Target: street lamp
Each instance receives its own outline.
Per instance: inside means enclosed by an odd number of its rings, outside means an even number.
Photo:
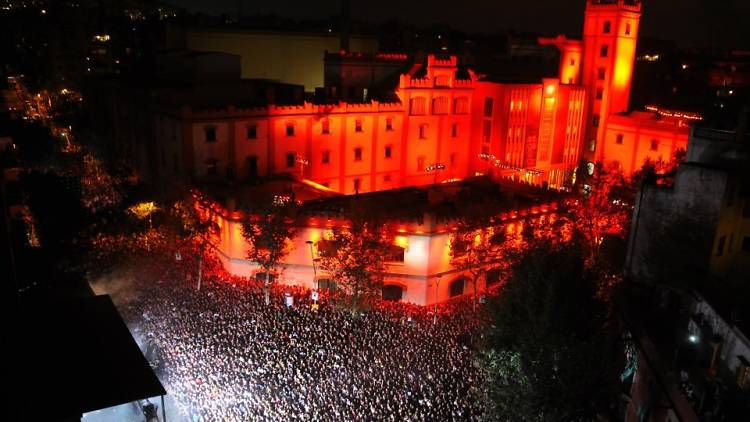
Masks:
[[[297,154],[295,157],[295,161],[300,165],[300,178],[304,180],[304,166],[307,166],[309,163],[308,159],[301,155]]]
[[[316,289],[319,290],[319,281],[317,277],[316,267],[315,264],[316,260],[314,256],[313,245],[313,241],[309,240],[305,242],[308,244],[310,248],[312,265],[314,276],[314,280],[316,284]]]
[[[439,290],[439,286],[441,279],[442,276],[439,275],[436,280],[435,298],[434,309],[433,325],[437,325],[437,315],[438,311],[437,309]]]
[[[494,163],[496,160],[496,156],[492,154],[486,153],[478,153],[478,158],[486,162],[485,168],[485,172],[489,172],[489,169],[490,163]]]
[[[442,171],[446,169],[445,165],[441,163],[436,163],[426,167],[425,171],[429,173],[430,172],[434,172],[434,179],[433,184],[437,184],[437,177],[438,171]]]

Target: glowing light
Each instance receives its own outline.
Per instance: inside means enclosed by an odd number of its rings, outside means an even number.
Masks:
[[[699,339],[699,337],[695,334],[690,334],[688,338],[690,342],[694,344],[698,343]]]
[[[101,42],[106,42],[110,40],[110,35],[106,34],[102,34],[100,35],[94,35],[93,39],[96,41]]]
[[[553,85],[548,85],[546,88],[546,94],[549,95],[553,95],[555,92],[555,86]]]
[[[408,237],[404,236],[395,236],[394,243],[396,245],[404,249],[407,249],[409,244],[408,239]]]

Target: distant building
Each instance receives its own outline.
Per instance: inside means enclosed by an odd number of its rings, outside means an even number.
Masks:
[[[269,79],[285,83],[304,86],[306,91],[311,92],[316,88],[324,85],[324,70],[321,61],[327,51],[334,52],[340,50],[340,38],[337,33],[323,34],[318,33],[257,31],[233,29],[206,29],[189,31],[186,35],[186,47],[190,50],[223,52],[239,56],[241,60],[241,77],[249,79]],[[378,51],[378,44],[376,38],[351,36],[349,40],[350,51],[365,53],[374,53]]]

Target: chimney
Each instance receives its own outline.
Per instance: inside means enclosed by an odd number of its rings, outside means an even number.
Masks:
[[[342,0],[341,7],[341,19],[339,32],[340,36],[340,51],[349,52],[350,30],[350,0]]]

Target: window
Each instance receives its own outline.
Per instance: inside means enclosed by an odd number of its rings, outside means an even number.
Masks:
[[[254,179],[258,177],[258,157],[256,156],[250,156],[247,158],[248,172],[248,176],[250,179]]]
[[[570,59],[570,66],[575,66],[576,62],[576,60],[574,59]]]
[[[745,236],[743,237],[742,246],[742,251],[746,252],[750,252],[750,236]]]
[[[627,22],[625,28],[625,35],[630,35],[632,27],[630,22]]]
[[[385,182],[391,182],[391,175],[384,175],[383,180]]]
[[[623,144],[624,136],[623,134],[617,134],[616,139],[616,144],[621,145]]]
[[[425,156],[421,156],[417,157],[417,171],[424,171],[425,169]]]
[[[596,141],[595,139],[591,139],[589,145],[589,150],[590,152],[594,152],[596,148]]]
[[[454,101],[454,114],[468,114],[469,110],[469,101],[468,97],[457,97]]]
[[[295,162],[296,154],[294,153],[287,153],[286,156],[286,166],[287,168],[291,168],[295,166]]]
[[[382,287],[382,299],[385,301],[392,301],[399,302],[402,298],[403,292],[403,288],[398,285],[389,284]]]
[[[330,132],[330,123],[329,119],[323,119],[321,123],[321,133],[324,134],[329,134]]]
[[[393,119],[389,117],[390,118],[386,118],[386,123],[385,130],[388,131],[392,131],[393,129]]]
[[[484,142],[490,142],[491,138],[492,125],[491,121],[487,120],[483,121],[483,125],[482,138]]]
[[[611,23],[610,21],[606,21],[605,23],[604,21],[603,32],[604,34],[608,34],[611,33]]]
[[[450,163],[451,165],[455,165],[457,161],[457,153],[451,153],[450,156]]]
[[[606,69],[604,68],[598,68],[598,79],[601,80],[605,80],[606,74]]]
[[[356,119],[355,122],[355,132],[362,132],[363,130],[363,123],[361,119]]]
[[[652,139],[650,143],[650,147],[651,151],[656,151],[658,150],[659,142],[657,139]]]
[[[360,190],[361,184],[361,180],[358,178],[357,178],[353,180],[353,185],[355,193],[358,193]]]
[[[600,56],[603,57],[608,57],[609,47],[608,45],[602,45],[600,51]]]
[[[216,128],[214,127],[207,127],[204,129],[205,133],[205,141],[208,142],[215,142],[217,141],[216,134]]]
[[[251,125],[247,126],[247,132],[246,130],[247,139],[257,139],[257,126],[255,125]]]
[[[592,119],[592,126],[596,128],[598,128],[600,123],[600,116],[598,115],[594,115]]]
[[[464,294],[465,281],[462,277],[451,282],[449,290],[449,295],[450,297],[454,297],[459,296]]]
[[[441,96],[433,98],[433,114],[449,114],[449,98],[445,96]]]
[[[387,160],[388,159],[392,158],[392,146],[388,145],[389,146],[385,146],[385,151],[384,156]]]
[[[286,126],[286,136],[294,136],[295,132],[294,124],[292,123],[287,123]]]
[[[493,98],[489,97],[484,98],[484,102],[483,115],[486,117],[490,117],[492,116],[494,101],[493,103]]]
[[[330,162],[330,152],[329,150],[326,150],[322,151],[321,163],[324,164],[329,164]]]
[[[410,115],[422,115],[426,114],[426,101],[424,97],[413,97],[410,101]]]
[[[206,161],[206,174],[209,175],[215,175],[217,174],[217,170],[218,164],[217,166],[218,161],[215,159],[210,159]]]
[[[385,258],[384,256],[386,262],[404,262],[405,252],[405,248],[397,245],[389,245],[385,253]]]
[[[722,256],[724,252],[724,249],[726,240],[726,236],[721,236],[718,242],[717,251],[717,256]],[[744,240],[743,242],[743,250],[744,248]]]
[[[597,100],[601,100],[603,97],[603,88],[597,88],[596,91],[596,98]]]
[[[354,161],[362,161],[362,148],[358,147],[359,148],[355,148],[354,153]]]
[[[451,129],[451,136],[454,138],[458,137],[458,125],[457,123],[453,123]]]
[[[427,137],[427,124],[423,124],[419,126],[419,139],[426,139]]]

